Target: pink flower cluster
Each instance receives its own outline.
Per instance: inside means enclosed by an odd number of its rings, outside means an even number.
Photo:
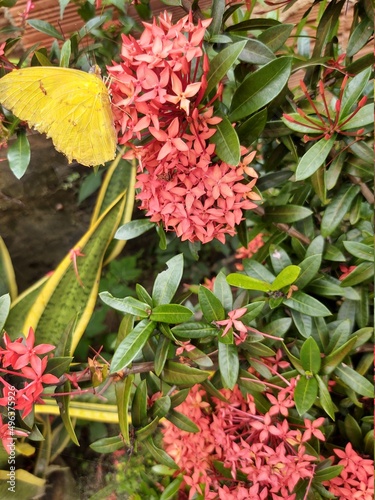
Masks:
[[[324,418],[319,418],[315,422],[305,419],[303,429],[291,429],[287,418],[289,410],[293,405],[294,381],[285,388],[277,387],[277,395],[268,387],[266,394],[272,405],[269,411],[263,414],[257,409],[253,397],[248,394],[245,398],[237,386],[232,391],[224,390],[220,391],[228,403],[212,397],[215,407],[205,401],[206,392],[197,386],[192,388],[186,400],[178,407],[178,411],[182,412],[198,425],[200,431],[195,434],[190,434],[177,428],[167,420],[163,422],[163,438],[165,449],[179,466],[183,477],[182,487],[188,490],[189,500],[197,493],[204,495],[204,499],[239,500],[243,499],[264,500],[293,500],[297,497],[293,492],[300,479],[312,481],[317,458],[307,453],[304,443],[314,436],[320,440],[326,439],[318,427],[323,425]],[[219,468],[214,465],[220,461],[229,473],[224,478]]]
[[[224,243],[226,234],[235,235],[235,227],[243,218],[242,210],[256,207],[252,200],[258,200],[259,196],[252,191],[257,178],[255,170],[248,165],[255,155],[242,150],[243,160],[239,165],[233,166],[215,159],[215,145],[208,141],[217,130],[213,127],[222,120],[214,116],[212,102],[219,97],[220,91],[206,104],[202,103],[205,96],[209,66],[207,55],[203,55],[202,46],[205,31],[211,20],[199,21],[197,26],[193,24],[191,14],[173,24],[169,15],[165,13],[151,24],[144,23],[144,30],[139,40],[124,35],[120,63],[108,68],[111,81],[112,105],[120,143],[129,145],[131,151],[128,155],[136,156],[139,162],[136,188],[140,190],[136,197],[141,202],[140,207],[153,222],[162,223],[167,230],[175,231],[182,240],[208,242],[215,238]],[[138,148],[131,143],[135,138],[141,144]]]
[[[15,387],[0,376],[0,387],[1,391],[0,406],[5,407],[9,407],[9,402],[11,402],[12,409],[21,411],[23,419],[32,412],[35,403],[43,403],[41,396],[44,389],[44,385],[56,384],[60,381],[56,376],[44,373],[46,369],[48,360],[48,356],[39,357],[53,350],[55,346],[48,344],[35,345],[35,335],[33,329],[29,328],[29,333],[26,339],[19,338],[13,342],[5,332],[3,339],[5,348],[0,348],[0,372],[6,375],[13,376],[12,380],[15,384],[15,377],[19,377],[23,382],[23,387]]]
[[[335,454],[340,458],[338,464],[344,467],[340,475],[324,483],[330,492],[335,495],[341,500],[373,500],[374,496],[374,461],[371,459],[365,459],[358,455],[349,441],[344,450],[334,449]]]

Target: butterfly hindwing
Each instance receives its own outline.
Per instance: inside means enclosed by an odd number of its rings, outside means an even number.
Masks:
[[[0,80],[0,102],[22,120],[28,122],[30,126],[51,138],[57,150],[65,154],[70,162],[74,159],[84,165],[98,165],[115,158],[116,136],[108,91],[100,77],[94,73],[87,73],[69,68],[49,67],[31,67],[11,72]]]

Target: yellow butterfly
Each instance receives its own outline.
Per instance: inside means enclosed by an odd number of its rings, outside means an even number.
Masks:
[[[99,165],[114,158],[117,140],[116,135],[108,90],[97,72],[90,73],[68,68],[45,66],[40,66],[15,70],[0,79],[0,103],[13,112],[17,117],[26,122],[41,133],[45,133],[51,138],[56,149],[66,155],[70,163],[73,159],[82,164],[88,166]]]

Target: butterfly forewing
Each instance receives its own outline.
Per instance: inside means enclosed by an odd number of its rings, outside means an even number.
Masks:
[[[51,138],[57,150],[65,154],[70,162],[74,159],[85,166],[98,165],[115,158],[116,136],[108,92],[103,82],[98,75],[67,68],[47,67],[33,67],[11,72],[0,80],[0,102],[22,120],[26,121],[37,130]]]

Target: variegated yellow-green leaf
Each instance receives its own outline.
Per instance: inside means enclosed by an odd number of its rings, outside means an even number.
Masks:
[[[34,328],[37,343],[49,343],[56,346],[55,356],[60,354],[61,345],[65,344],[63,336],[68,324],[75,319],[77,323],[71,339],[70,355],[72,355],[84,331],[91,316],[96,301],[103,260],[106,250],[119,224],[125,202],[125,194],[122,193],[80,240],[73,248],[82,255],[76,255],[77,269],[75,269],[71,251],[66,255],[41,291],[26,318],[23,329],[26,334],[30,326]]]
[[[15,300],[17,293],[17,287],[14,270],[8,250],[2,238],[0,236],[0,296],[9,293],[12,300]]]

